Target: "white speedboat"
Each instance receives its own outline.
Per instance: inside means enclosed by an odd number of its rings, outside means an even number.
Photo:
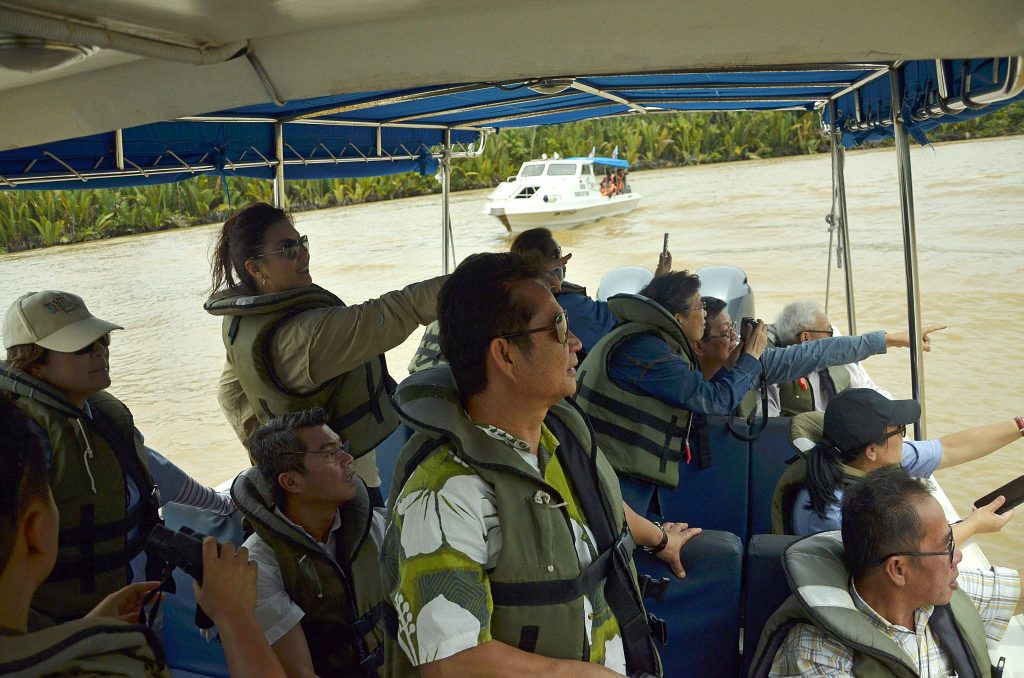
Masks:
[[[511,232],[519,232],[536,227],[572,228],[605,217],[629,212],[639,205],[641,195],[632,191],[627,182],[619,191],[602,190],[602,179],[606,170],[628,170],[629,162],[618,158],[588,157],[559,158],[557,154],[553,157],[525,162],[516,176],[510,177],[491,192],[483,212],[496,218]]]

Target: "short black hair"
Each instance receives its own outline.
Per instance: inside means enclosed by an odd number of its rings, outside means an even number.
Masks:
[[[279,506],[283,506],[285,494],[278,481],[279,474],[291,471],[305,474],[304,455],[295,453],[305,451],[298,434],[300,429],[324,425],[328,424],[328,415],[322,407],[317,408],[289,413],[273,419],[259,427],[253,434],[250,440],[250,453],[261,474],[273,490],[273,499]]]
[[[511,289],[517,283],[528,280],[543,280],[545,272],[537,260],[511,253],[483,253],[470,256],[460,264],[443,286],[439,294],[437,310],[441,351],[448,361],[457,385],[464,399],[483,391],[486,386],[486,356],[492,339],[524,329],[537,310]],[[516,345],[528,351],[529,337],[522,336],[510,339]]]
[[[918,502],[931,495],[926,481],[912,477],[902,466],[895,465],[879,469],[869,474],[860,482],[845,492],[842,504],[842,535],[847,565],[853,577],[862,576],[879,564],[879,560],[890,553],[917,550],[926,533],[918,512]]]
[[[671,314],[683,312],[687,300],[700,290],[700,280],[698,276],[684,270],[669,272],[653,278],[639,293],[664,307]]]
[[[30,419],[15,406],[7,397],[0,395],[0,465],[4,470],[0,475],[0,574],[5,570],[11,557],[20,523],[33,500],[45,500],[49,491],[47,465],[41,439]]]
[[[707,340],[710,334],[711,328],[710,326],[712,319],[727,308],[727,303],[724,301],[715,297],[707,296],[700,298],[706,307],[706,314],[705,319],[704,332],[701,338],[703,340]]]
[[[547,259],[556,259],[561,256],[560,249],[551,232],[548,228],[538,227],[520,233],[514,240],[510,248],[510,252],[524,256],[537,256]]]

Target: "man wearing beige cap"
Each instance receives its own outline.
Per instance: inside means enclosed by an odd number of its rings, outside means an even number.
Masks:
[[[141,581],[146,560],[141,556],[149,528],[159,520],[157,513],[162,498],[224,513],[232,511],[230,501],[196,482],[156,452],[146,447],[127,407],[104,390],[110,385],[109,364],[110,331],[124,328],[93,316],[80,296],[66,292],[50,290],[25,294],[16,300],[4,317],[2,334],[8,360],[0,363],[0,389],[31,419],[44,442],[51,488],[60,513],[60,549],[56,567],[33,599],[33,608],[60,622],[83,615],[107,595],[135,579]]]

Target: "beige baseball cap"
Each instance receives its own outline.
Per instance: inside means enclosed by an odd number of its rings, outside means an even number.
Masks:
[[[62,352],[73,352],[88,346],[112,330],[124,328],[95,317],[90,313],[81,297],[64,291],[47,290],[40,292],[30,292],[17,299],[7,311],[3,324],[3,342],[5,348],[25,344],[34,344],[47,349]]]

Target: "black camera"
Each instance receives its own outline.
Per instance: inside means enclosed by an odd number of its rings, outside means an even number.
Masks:
[[[187,527],[183,527],[178,531],[172,530],[161,524],[156,524],[153,528],[149,536],[146,549],[149,557],[165,563],[171,567],[180,568],[201,584],[203,576],[203,552],[202,543],[206,536]]]
[[[744,339],[750,336],[751,332],[756,328],[758,322],[757,319],[750,317],[743,317],[741,320],[741,325],[740,336]]]

